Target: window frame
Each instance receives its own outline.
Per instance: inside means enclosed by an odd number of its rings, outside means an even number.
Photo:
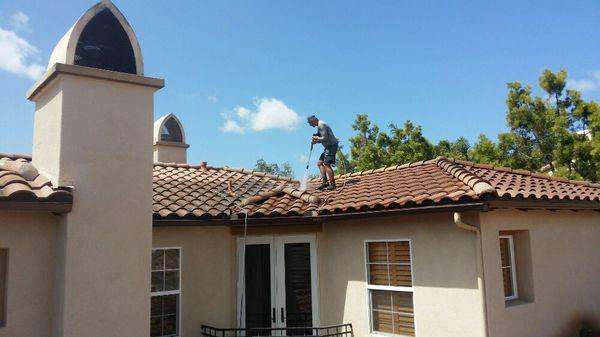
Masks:
[[[514,293],[510,296],[504,296],[505,301],[510,301],[519,299],[518,288],[518,283],[516,270],[517,268],[516,263],[516,259],[514,247],[514,234],[500,234],[498,243],[500,246],[500,240],[505,238],[508,242],[508,249],[510,265],[509,267],[502,266],[502,252],[500,249],[500,268],[503,287],[504,283],[503,270],[505,268],[511,268],[511,287]]]
[[[400,238],[398,239],[386,239],[364,240],[363,246],[365,273],[366,297],[368,306],[367,311],[369,326],[369,331],[370,335],[377,336],[405,337],[406,335],[382,332],[373,329],[373,325],[371,293],[372,290],[381,290],[385,291],[411,293],[412,295],[413,314],[414,330],[414,335],[418,337],[417,326],[417,318],[414,283],[414,265],[412,239],[406,238]],[[373,243],[376,242],[408,242],[409,247],[410,259],[411,283],[411,287],[401,286],[393,286],[371,285],[369,283],[369,258],[368,251],[369,243]],[[389,265],[389,259],[387,264]]]
[[[154,292],[151,291],[151,297],[163,296],[172,295],[179,295],[178,299],[177,310],[177,334],[172,337],[177,337],[181,336],[182,318],[182,283],[182,250],[183,250],[181,246],[177,246],[175,247],[153,247],[151,251],[151,255],[157,250],[170,250],[175,249],[179,251],[179,267],[178,271],[179,281],[179,289],[177,290],[164,291]],[[151,274],[153,270],[151,265]],[[164,271],[168,269],[163,269]]]

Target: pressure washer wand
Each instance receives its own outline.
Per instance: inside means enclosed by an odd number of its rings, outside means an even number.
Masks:
[[[300,186],[300,191],[305,191],[307,188],[308,179],[309,165],[314,145],[311,141],[311,145],[309,154],[306,167],[305,173],[301,181]]]
[[[310,161],[314,145],[312,142],[311,145],[308,158],[306,168],[307,171],[309,168]]]

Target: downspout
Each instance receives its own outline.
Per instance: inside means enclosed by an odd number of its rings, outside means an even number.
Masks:
[[[469,231],[474,232],[478,239],[476,244],[477,258],[478,267],[481,268],[481,277],[478,281],[478,286],[481,290],[481,299],[483,304],[484,314],[484,327],[483,336],[489,336],[488,325],[488,311],[486,298],[485,285],[485,275],[483,263],[483,259],[482,238],[480,228],[476,226],[463,222],[461,212],[454,212],[454,222],[457,227]]]
[[[457,227],[470,231],[477,233],[475,234],[480,234],[480,231],[478,227],[463,222],[462,219],[462,213],[458,212],[454,212],[454,222]]]

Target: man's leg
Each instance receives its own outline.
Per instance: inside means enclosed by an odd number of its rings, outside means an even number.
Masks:
[[[320,159],[317,163],[317,165],[321,174],[322,180],[322,184],[317,188],[319,189],[323,189],[328,187],[329,186],[329,182],[328,182],[326,169],[325,167],[322,159]]]
[[[322,160],[319,160],[317,163],[317,165],[321,174],[321,176],[325,182],[327,180],[326,169],[324,165]]]
[[[331,164],[326,164],[325,163],[324,168],[326,172],[326,176],[328,177],[331,187],[335,188],[335,181],[334,172],[332,168]]]
[[[337,146],[333,146],[335,147],[327,148],[324,153],[324,158],[323,162],[325,167],[326,175],[329,179],[329,184],[328,189],[335,189],[336,185],[335,186],[335,181],[334,172],[331,165],[335,165],[336,159]]]

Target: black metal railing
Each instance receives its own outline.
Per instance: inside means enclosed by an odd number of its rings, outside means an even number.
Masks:
[[[281,337],[285,336],[290,337],[302,336],[327,337],[353,337],[352,324],[341,324],[337,325],[318,327],[297,327],[275,328],[217,328],[205,325],[201,325],[201,333],[202,337],[248,337],[252,336],[261,337],[272,337],[276,336]]]

